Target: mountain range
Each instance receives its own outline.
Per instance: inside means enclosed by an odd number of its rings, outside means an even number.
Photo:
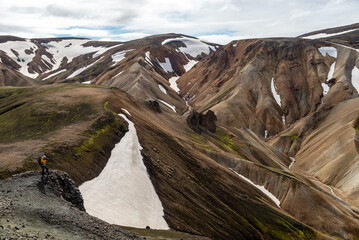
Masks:
[[[0,212],[0,236],[34,239],[49,236],[58,239],[135,239],[139,236],[148,239],[245,239],[359,239],[359,23],[345,26],[312,32],[293,38],[272,38],[237,40],[224,45],[206,42],[191,36],[179,34],[162,34],[126,42],[109,42],[78,38],[27,39],[11,36],[0,36],[0,174],[0,206],[5,206]],[[37,158],[45,153],[48,158],[48,166],[53,172],[45,182],[41,180]],[[102,235],[107,228],[116,234]],[[40,194],[42,204],[33,203]],[[26,227],[19,227],[19,220]]]

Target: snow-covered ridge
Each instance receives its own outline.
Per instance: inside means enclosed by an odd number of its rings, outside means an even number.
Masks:
[[[279,207],[280,207],[280,203],[279,199],[278,199],[271,193],[266,189],[265,190],[264,186],[261,186],[254,183],[249,179],[238,173],[232,169],[230,167],[230,170],[243,179],[261,191],[266,195]]]
[[[175,41],[180,41],[187,47],[179,47],[179,51],[183,53],[187,54],[195,58],[203,53],[208,54],[210,53],[210,50],[216,51],[216,48],[205,43],[198,39],[186,37],[178,37],[180,38],[175,38],[167,39],[162,42],[162,46],[170,42]]]
[[[156,193],[143,162],[141,152],[142,147],[139,142],[134,124],[123,114],[118,114],[128,122],[129,126],[129,130],[112,151],[110,159],[99,176],[82,184],[79,188],[84,199],[84,205],[88,213],[105,221],[112,224],[142,228],[149,226],[153,229],[170,229],[163,217],[164,211],[161,202]],[[122,110],[130,115],[127,110],[123,109]]]
[[[0,50],[4,51],[7,55],[20,65],[21,67],[18,71],[24,75],[33,78],[35,78],[39,75],[36,73],[30,73],[28,70],[28,65],[32,60],[35,56],[35,51],[37,48],[37,46],[29,40],[25,40],[27,41],[9,41],[2,43],[0,43]],[[25,50],[30,50],[32,53],[29,54],[25,53]]]
[[[65,39],[61,40],[45,42],[40,43],[45,49],[49,53],[53,56],[50,58],[45,55],[41,55],[41,61],[51,69],[43,69],[44,73],[55,70],[59,68],[61,63],[66,56],[67,62],[70,63],[74,58],[79,56],[85,54],[93,53],[93,59],[99,56],[108,50],[112,48],[117,47],[123,44],[119,44],[109,47],[104,47],[100,46],[96,47],[92,46],[84,46],[84,44],[92,40],[76,39]],[[21,66],[19,72],[29,77],[34,78],[38,77],[38,73],[30,73],[28,70],[28,64],[33,61],[33,59],[35,56],[35,51],[38,49],[36,40],[31,40],[27,39],[26,41],[8,41],[0,44],[0,50],[4,51],[4,52]],[[16,51],[19,55],[17,56],[12,50]],[[27,53],[24,51],[27,50]]]
[[[90,53],[94,53],[93,58],[95,58],[110,49],[121,45],[123,44],[119,44],[111,47],[95,47],[91,46],[83,47],[84,44],[91,40],[73,39],[67,39],[59,41],[51,41],[46,44],[47,48],[47,52],[51,53],[55,62],[53,69],[57,69],[60,65],[63,58],[66,57],[70,63],[75,57],[82,55]]]
[[[350,29],[352,30],[348,30],[340,32],[328,34],[326,33],[320,33],[308,36],[305,36],[301,38],[309,39],[313,39],[326,38],[338,35],[340,35],[344,34],[358,30],[359,30],[359,29]]]

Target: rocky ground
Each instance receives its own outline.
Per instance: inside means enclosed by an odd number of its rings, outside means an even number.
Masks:
[[[82,196],[70,178],[66,173],[59,171],[55,171],[46,179],[42,180],[39,172],[28,172],[14,176],[6,180],[0,181],[0,239],[71,239],[141,239],[134,234],[126,231],[117,226],[112,225],[102,221],[87,214],[84,210]]]

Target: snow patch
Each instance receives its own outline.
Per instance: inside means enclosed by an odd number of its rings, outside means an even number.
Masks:
[[[169,58],[165,58],[165,62],[160,62],[157,58],[157,61],[164,70],[170,73],[173,72],[174,72]]]
[[[164,93],[167,94],[167,92],[165,88],[160,84],[158,84],[159,89]]]
[[[230,170],[243,179],[249,183],[254,186],[261,191],[266,195],[280,208],[280,203],[279,199],[278,199],[263,186],[258,185],[254,183],[249,179],[238,173],[232,169],[230,167]]]
[[[60,65],[65,56],[68,60],[68,64],[76,57],[85,54],[94,53],[92,57],[94,58],[115,47],[122,45],[123,44],[119,44],[111,47],[96,47],[90,46],[86,47],[82,46],[90,40],[72,39],[67,39],[59,41],[51,41],[47,43],[42,43],[42,45],[47,47],[46,51],[52,54],[55,62],[53,69],[57,69]]]
[[[324,96],[328,93],[330,89],[328,85],[325,83],[321,83],[323,90],[323,96]]]
[[[282,121],[285,126],[286,121],[284,113],[282,116]]]
[[[47,61],[46,62],[51,64],[52,63],[51,59],[47,56],[45,55],[43,55],[41,56],[43,61]]]
[[[115,78],[123,73],[125,71],[122,71],[120,72],[113,77],[112,78],[112,79]]]
[[[79,188],[84,199],[84,206],[89,214],[112,224],[144,228],[149,225],[151,229],[170,229],[163,217],[164,211],[161,202],[158,197],[149,177],[145,166],[143,162],[141,152],[142,148],[139,142],[134,124],[123,114],[118,114],[129,123],[129,130],[111,152],[111,156],[102,172],[95,178],[82,184]]]
[[[333,47],[322,47],[318,49],[323,56],[325,57],[326,55],[327,54],[335,58],[337,58],[337,49]]]
[[[198,61],[194,60],[189,60],[189,62],[185,65],[183,66],[186,72],[193,68],[194,65],[198,63]]]
[[[61,73],[65,72],[66,70],[67,69],[63,69],[59,71],[52,74],[51,74],[45,78],[41,79],[44,80],[49,79],[50,78]]]
[[[112,55],[111,56],[112,60],[116,63],[111,66],[117,65],[116,64],[124,59],[126,54],[129,52],[135,50],[133,49],[128,49],[130,50],[126,50],[119,52],[118,52]]]
[[[82,82],[82,84],[91,84],[91,80],[87,81]]]
[[[265,130],[264,138],[267,138],[268,134],[268,132],[269,131]]]
[[[151,61],[150,55],[150,51],[147,51],[145,54],[145,62],[146,60],[148,64],[149,63],[152,67],[154,67]]]
[[[92,66],[100,60],[99,58],[98,60],[91,64],[84,67],[78,69],[69,76],[66,78],[68,79],[76,76]]]
[[[177,75],[176,77],[172,77],[169,79],[170,87],[178,93],[180,90],[178,87],[176,82],[179,77]]]
[[[122,108],[120,109],[130,116],[132,116],[126,109]]]
[[[187,54],[195,58],[196,57],[201,54],[204,53],[208,55],[209,54],[211,49],[215,52],[216,48],[209,48],[213,46],[211,46],[205,43],[198,39],[185,37],[181,37],[177,38],[167,39],[162,42],[162,45],[164,45],[170,42],[175,41],[181,41],[187,47],[180,47],[178,48],[180,52]]]
[[[354,31],[359,30],[359,29],[352,29],[350,30],[334,33],[329,34],[325,33],[320,33],[313,35],[303,37],[301,38],[309,39],[313,39],[326,38],[335,36],[348,33]]]
[[[160,99],[157,100],[159,101],[171,109],[176,113],[177,113],[175,109],[175,106],[171,105],[168,103]]]
[[[332,188],[328,185],[324,183],[317,180],[313,180],[315,179],[311,180],[314,181],[328,188],[330,189],[328,190],[330,190],[332,195],[339,199],[343,201],[342,199],[335,194]]]
[[[291,161],[292,161],[290,165],[289,164],[289,169],[291,169],[291,168],[295,162],[296,161],[294,157],[290,157]]]
[[[234,47],[235,47],[238,45],[236,44],[231,45]]]
[[[359,94],[359,69],[355,66],[352,71],[352,84]]]
[[[280,107],[281,105],[281,100],[280,96],[277,91],[275,84],[274,76],[271,81],[271,89],[273,96],[278,104]]]
[[[329,71],[328,73],[327,80],[329,80],[333,78],[335,67],[336,62],[334,62],[331,66]],[[328,93],[330,89],[328,85],[325,83],[321,83],[323,90],[323,96],[324,96]]]

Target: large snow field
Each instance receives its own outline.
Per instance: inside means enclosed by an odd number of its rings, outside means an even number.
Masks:
[[[134,124],[123,114],[118,114],[128,122],[129,126],[129,130],[112,151],[111,156],[107,164],[98,177],[84,183],[79,187],[84,199],[84,204],[87,212],[92,215],[112,224],[142,228],[149,226],[153,229],[170,229],[163,217],[164,211],[160,200],[156,193],[148,174],[140,152],[142,148],[139,142]]]
[[[180,38],[175,38],[167,39],[162,42],[162,45],[166,45],[164,44],[174,41],[181,41],[187,47],[179,47],[179,51],[189,55],[193,57],[196,57],[202,53],[209,54],[211,48],[214,52],[216,49],[216,48],[209,45],[205,43],[198,39],[186,37],[178,37]]]

